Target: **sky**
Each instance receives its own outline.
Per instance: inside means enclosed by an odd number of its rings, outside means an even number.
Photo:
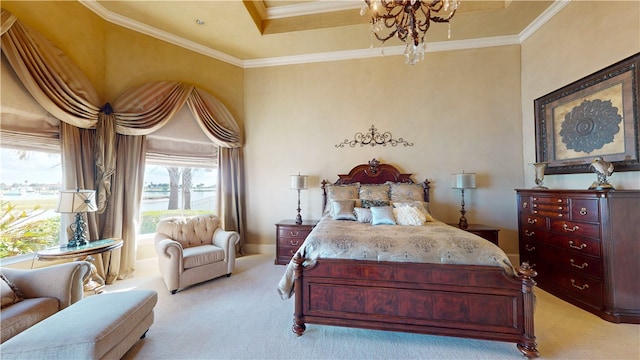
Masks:
[[[19,152],[11,149],[0,149],[0,183],[4,183],[8,185],[16,184],[22,184],[26,181],[30,184],[34,183],[45,184],[56,184],[62,182],[62,177],[61,158],[59,154],[51,154],[40,152],[29,152],[27,160],[19,160]],[[145,171],[145,183],[169,183],[168,173],[165,167],[157,165],[147,165]],[[217,180],[217,175],[216,170],[204,169],[199,169],[193,173],[193,185],[197,186],[198,184],[211,185],[215,184]]]

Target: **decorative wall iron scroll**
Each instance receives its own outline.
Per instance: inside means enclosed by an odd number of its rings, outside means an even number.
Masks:
[[[354,136],[353,140],[346,139],[341,143],[335,145],[336,148],[343,148],[347,145],[354,147],[359,144],[362,147],[366,145],[374,146],[378,145],[385,146],[388,144],[390,144],[395,147],[399,144],[403,144],[405,146],[413,146],[413,144],[406,141],[402,138],[394,139],[390,132],[379,133],[373,124],[369,129],[367,133],[364,134],[358,131]]]

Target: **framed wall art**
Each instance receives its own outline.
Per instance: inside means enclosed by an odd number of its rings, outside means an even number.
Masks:
[[[548,162],[545,174],[580,173],[590,173],[589,166],[595,157],[601,157],[605,160],[614,163],[615,171],[623,171],[640,170],[640,147],[638,123],[640,99],[639,95],[640,81],[638,69],[640,65],[640,52],[630,57],[539,98],[534,101],[535,115],[536,162]]]

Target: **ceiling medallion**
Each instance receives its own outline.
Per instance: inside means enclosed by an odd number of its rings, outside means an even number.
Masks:
[[[406,43],[404,55],[407,63],[412,64],[424,59],[426,48],[424,38],[431,22],[442,23],[449,23],[448,37],[450,38],[450,20],[454,15],[460,2],[459,0],[365,0],[359,14],[365,15],[369,10],[372,14],[371,21],[371,29],[376,38],[384,44],[389,39],[395,36]],[[442,10],[447,14],[443,17],[436,15]]]
[[[392,133],[388,132],[380,133],[373,124],[369,129],[367,133],[357,132],[354,136],[353,140],[346,139],[341,143],[334,146],[337,148],[343,148],[347,145],[354,147],[359,144],[361,148],[366,145],[373,146],[379,145],[384,146],[390,144],[395,147],[399,144],[403,144],[405,147],[409,146],[413,146],[413,144],[406,141],[402,138],[397,139],[393,139]]]

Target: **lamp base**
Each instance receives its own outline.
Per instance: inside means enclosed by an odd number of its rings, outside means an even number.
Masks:
[[[461,216],[459,220],[458,227],[461,229],[467,229],[468,227],[468,223],[466,218],[463,214],[463,216]]]
[[[301,225],[303,221],[302,222],[302,218],[299,212],[298,215],[297,214],[295,222],[297,225]]]
[[[76,213],[75,222],[70,227],[73,232],[73,237],[68,241],[67,247],[77,247],[87,245],[88,241],[85,234],[86,229],[86,225],[83,218],[81,213]]]

